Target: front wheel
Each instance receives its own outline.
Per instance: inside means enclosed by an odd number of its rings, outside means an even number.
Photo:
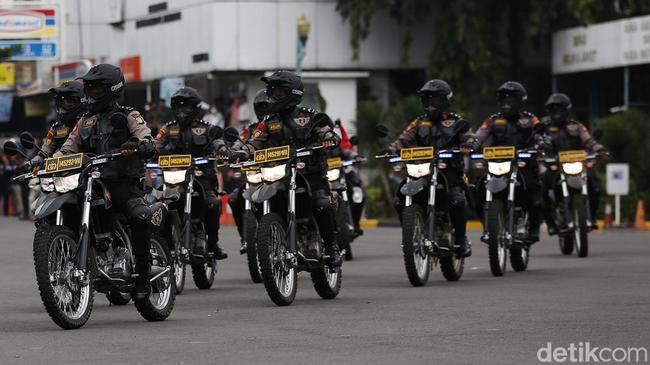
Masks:
[[[425,247],[425,229],[422,209],[416,203],[405,208],[403,212],[402,227],[402,245],[405,267],[409,281],[415,287],[424,286],[427,282],[429,277],[431,264],[431,259]]]
[[[315,289],[319,296],[324,299],[333,299],[338,295],[341,287],[342,275],[342,270],[340,266],[331,271],[328,266],[324,265],[320,270],[311,272],[311,278]]]
[[[136,308],[142,317],[149,321],[161,321],[166,319],[172,312],[175,302],[176,290],[175,285],[175,281],[170,253],[168,249],[168,245],[160,234],[154,234],[151,240],[151,268],[152,275],[156,275],[156,272],[168,271],[159,276],[151,282],[151,292],[148,298],[134,301]]]
[[[251,280],[255,283],[261,283],[262,279],[257,250],[257,239],[256,234],[258,222],[256,217],[252,211],[249,210],[244,213],[245,228],[246,226],[245,236],[247,260],[248,267]]]
[[[488,249],[490,268],[493,276],[504,276],[506,269],[507,255],[505,243],[505,210],[503,202],[500,200],[494,200],[489,202],[488,217],[488,226],[487,228],[489,236],[488,245]]]
[[[573,217],[574,224],[573,239],[576,251],[579,257],[583,258],[588,256],[588,236],[589,228],[587,224],[587,213],[586,200],[584,196],[580,194],[572,195]]]
[[[297,290],[297,272],[289,263],[287,257],[288,252],[286,239],[286,226],[284,221],[277,213],[270,213],[263,216],[258,225],[257,235],[258,239],[257,244],[258,254],[263,282],[268,295],[275,304],[281,306],[291,305],[295,298]]]
[[[76,329],[82,327],[88,320],[92,311],[94,300],[94,290],[89,276],[85,278],[75,276],[76,268],[77,236],[72,230],[64,226],[52,226],[44,224],[38,227],[35,234],[33,249],[34,262],[37,282],[41,298],[46,310],[54,322],[62,328],[67,329]]]
[[[351,224],[352,220],[348,213],[349,206],[349,202],[344,201],[341,197],[336,214],[336,219],[339,230],[338,240],[340,248],[345,250],[345,260],[350,261],[354,259],[353,254],[351,248],[351,243],[353,239],[354,232],[353,228]]]
[[[511,265],[514,271],[521,272],[526,270],[529,262],[529,252],[530,248],[511,248],[509,251],[510,255],[510,259]]]

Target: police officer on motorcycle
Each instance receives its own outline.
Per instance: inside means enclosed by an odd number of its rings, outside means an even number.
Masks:
[[[223,160],[227,160],[238,157],[231,151],[237,151],[242,149],[244,145],[252,136],[257,127],[258,123],[262,121],[268,114],[269,99],[265,89],[261,89],[256,94],[253,104],[254,110],[257,120],[253,122],[243,129],[239,136],[239,140],[235,141],[231,146],[223,146],[217,154]],[[239,186],[232,191],[229,197],[229,202],[241,241],[240,254],[246,253],[246,244],[244,241],[243,222],[245,206],[243,195],[244,185],[239,183]]]
[[[141,180],[144,174],[143,160],[155,154],[153,139],[144,119],[139,112],[132,108],[119,105],[118,100],[124,92],[124,77],[119,67],[108,64],[100,64],[93,67],[81,78],[88,112],[82,116],[59,151],[54,155],[81,153],[103,154],[120,150],[124,157],[107,163],[102,170],[102,181],[111,195],[111,201],[114,208],[123,213],[129,218],[133,248],[136,264],[136,278],[133,296],[136,300],[146,298],[149,294],[151,211],[150,207],[145,203]]]
[[[547,153],[555,154],[559,151],[574,150],[587,150],[606,158],[608,154],[607,149],[593,138],[585,125],[570,116],[572,102],[566,94],[556,93],[550,96],[545,104],[547,116],[543,121],[545,142],[543,146]],[[548,192],[554,190],[557,172],[549,169],[544,172],[542,179],[544,188],[545,212],[545,218],[548,228],[549,234],[553,235],[558,233],[555,217],[555,208]],[[592,221],[595,221],[602,190],[600,180],[592,169],[587,169],[587,180]],[[595,222],[592,228],[597,228]]]
[[[247,156],[252,156],[255,150],[276,146],[289,145],[295,148],[307,147],[317,143],[328,149],[335,148],[340,140],[334,131],[334,124],[327,115],[308,108],[298,106],[302,99],[304,87],[301,78],[292,72],[288,71],[276,71],[271,75],[260,79],[267,84],[266,91],[269,98],[269,116],[259,123],[252,137],[243,147],[242,152]],[[307,162],[302,174],[307,180],[311,188],[311,196],[314,216],[324,243],[326,255],[330,257],[328,264],[331,267],[341,266],[341,261],[337,241],[338,230],[335,220],[335,213],[330,201],[329,183],[326,177],[327,168],[325,153],[317,153]]]
[[[459,148],[464,144],[474,142],[469,123],[460,116],[449,111],[453,94],[451,87],[443,80],[435,79],[426,82],[418,92],[425,114],[417,117],[389,147],[381,151],[380,154],[396,154],[403,148],[422,146],[433,146],[435,150],[439,150]],[[455,160],[454,164],[441,172],[446,178],[450,192],[447,197],[447,202],[451,219],[455,232],[455,241],[457,245],[457,254],[462,257],[471,257],[471,245],[466,236],[466,208],[467,204],[464,179],[464,161],[460,157]],[[400,190],[407,180],[403,180],[398,189],[393,202],[401,220],[403,211],[405,207],[405,197]],[[470,151],[463,149],[464,154]]]
[[[80,115],[85,109],[82,99],[84,98],[83,84],[78,81],[68,81],[63,83],[58,87],[49,89],[49,92],[53,95],[54,99],[56,116],[57,118],[48,131],[46,138],[36,156],[31,159],[30,163],[34,172],[37,172],[43,164],[45,159],[51,157],[53,153],[60,149],[72,131]]]
[[[195,156],[203,156],[213,154],[225,144],[222,139],[211,140],[208,132],[211,126],[202,119],[204,112],[201,107],[202,99],[198,92],[192,87],[182,87],[171,96],[171,107],[175,120],[167,123],[161,128],[155,139],[156,151],[160,154],[191,154]],[[216,172],[213,165],[209,164],[202,168],[203,175],[195,177],[195,182],[201,185],[205,194],[202,200],[202,205],[195,205],[192,213],[203,218],[206,231],[208,237],[207,242],[208,255],[212,254],[213,258],[219,260],[226,259],[229,255],[218,245],[219,219],[221,212],[221,202],[215,191],[218,186]]]
[[[521,83],[514,81],[507,81],[498,88],[496,92],[497,103],[500,110],[486,119],[476,133],[476,139],[471,145],[472,149],[477,149],[481,146],[513,146],[517,149],[535,149],[541,145],[541,137],[539,133],[540,121],[534,114],[523,109],[527,98],[527,92]],[[541,187],[537,162],[533,158],[520,172],[526,184],[525,207],[529,214],[529,244],[539,241],[539,229],[541,221],[542,201]],[[482,215],[483,211],[482,207],[485,199],[484,187],[476,190],[477,212]]]

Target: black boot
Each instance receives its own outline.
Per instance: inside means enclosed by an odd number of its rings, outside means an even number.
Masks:
[[[148,257],[136,257],[136,272],[137,276],[135,280],[135,283],[132,295],[135,301],[146,299],[150,295],[151,289],[149,278],[150,274],[150,265]]]
[[[327,256],[327,259],[325,263],[331,270],[342,265],[343,258],[340,254],[338,246],[335,242],[325,247],[325,252]]]
[[[468,237],[464,237],[461,239],[457,239],[456,241],[455,248],[455,252],[458,257],[464,258],[466,257],[470,257],[472,253],[471,246],[471,242],[466,238]]]
[[[538,224],[535,228],[535,226],[531,227],[530,228],[527,241],[528,245],[531,245],[539,241],[540,237],[540,229]]]
[[[212,253],[212,257],[217,260],[222,260],[228,258],[228,254],[221,248],[217,242],[214,242],[214,243],[210,245],[209,251]]]
[[[557,235],[558,233],[558,229],[557,224],[554,223],[556,222],[547,222],[547,229],[548,233],[550,236]],[[538,236],[539,238],[539,235]]]

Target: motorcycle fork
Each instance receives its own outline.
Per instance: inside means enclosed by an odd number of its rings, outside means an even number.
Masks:
[[[426,239],[433,241],[434,234],[435,230],[435,212],[436,194],[437,184],[438,186],[437,174],[438,170],[436,166],[434,166],[429,190],[429,195],[427,211],[427,223]]]
[[[296,224],[295,220],[296,206],[296,180],[297,170],[295,166],[291,166],[291,174],[289,194],[289,223],[288,228],[287,247],[289,253],[296,253]]]
[[[191,247],[191,205],[192,197],[194,190],[193,186],[194,178],[193,173],[190,173],[190,177],[186,191],[186,195],[184,208],[183,237],[183,244],[185,248]]]
[[[573,216],[572,211],[571,213],[570,197],[567,180],[566,181],[566,177],[563,173],[560,175],[560,179],[563,197],[563,203],[565,212],[564,217],[567,228],[571,229],[574,227]]]
[[[507,208],[508,216],[508,229],[506,233],[508,241],[512,237],[512,233],[514,230],[514,218],[515,196],[515,191],[517,179],[518,171],[515,167],[511,173],[507,200],[508,204]]]
[[[351,206],[348,199],[347,186],[347,184],[344,171],[342,171],[341,178],[341,184],[346,188],[341,192],[342,200],[347,203],[346,206],[346,211],[348,218],[348,225],[353,226],[354,226],[352,215]]]
[[[63,225],[63,217],[62,212],[59,208],[56,213],[56,217],[55,224],[59,226]]]
[[[486,189],[486,196],[484,205],[483,210],[484,208],[483,217],[483,234],[482,239],[487,242],[488,234],[489,236],[488,227],[488,213],[490,206],[491,203],[493,199],[493,195],[491,191],[487,188],[487,184],[491,179],[491,175],[487,173],[486,178],[486,183],[485,181]]]
[[[242,219],[242,229],[244,241],[245,241],[249,238],[247,236],[246,238],[247,226],[247,219]],[[250,212],[251,210],[251,203],[248,199],[244,199],[243,194],[240,198],[245,200],[244,202],[244,206],[245,212]],[[249,189],[249,184],[250,183],[246,182],[244,189],[247,190]]]
[[[94,178],[90,175],[87,180],[86,190],[84,194],[84,200],[82,208],[81,235],[79,248],[77,260],[78,260],[77,265],[78,270],[82,271],[86,270],[89,239],[90,210],[91,210],[92,189]]]
[[[412,197],[407,195],[405,197],[405,207],[408,207],[412,205]],[[409,178],[408,176],[406,181],[407,185],[411,180],[410,176]]]
[[[588,185],[587,174],[588,173],[584,172],[580,175],[583,181],[583,183],[581,192],[583,196],[586,208],[587,227],[591,227],[592,226],[594,221],[592,215],[591,217],[590,199],[589,201],[588,190]]]

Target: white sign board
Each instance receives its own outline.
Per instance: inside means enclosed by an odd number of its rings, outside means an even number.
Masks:
[[[629,164],[625,163],[609,163],[606,168],[607,180],[607,195],[627,195],[629,192]]]
[[[640,16],[620,20],[596,24],[585,27],[578,27],[559,31],[553,34],[552,49],[552,74],[558,74],[642,64],[650,63],[650,16]]]

